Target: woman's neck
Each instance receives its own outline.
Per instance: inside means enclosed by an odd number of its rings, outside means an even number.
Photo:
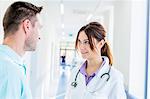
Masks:
[[[97,71],[101,66],[102,62],[103,62],[102,57],[99,57],[99,58],[87,60],[87,66],[86,71],[88,75],[90,75]]]

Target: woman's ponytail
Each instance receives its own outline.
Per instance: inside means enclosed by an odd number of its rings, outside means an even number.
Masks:
[[[113,61],[113,57],[111,52],[110,47],[107,42],[106,42],[102,48],[101,51],[101,55],[103,56],[107,56],[109,60],[109,63],[112,67]]]

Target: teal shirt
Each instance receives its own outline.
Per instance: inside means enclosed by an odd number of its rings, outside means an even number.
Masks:
[[[0,99],[32,99],[31,92],[28,84],[26,80],[26,68],[21,57],[16,53],[11,48],[6,45],[0,45]]]

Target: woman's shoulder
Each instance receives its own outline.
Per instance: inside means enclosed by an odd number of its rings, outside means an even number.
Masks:
[[[111,69],[110,74],[112,77],[113,78],[117,80],[118,78],[118,80],[122,79],[123,81],[123,74],[118,70],[114,67],[112,65]]]

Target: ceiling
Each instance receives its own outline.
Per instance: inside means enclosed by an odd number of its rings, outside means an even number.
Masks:
[[[99,21],[101,17],[101,13],[108,9],[112,4],[114,0],[95,0],[45,0],[44,3],[42,2],[44,1],[40,1],[40,6],[43,3],[44,5],[44,9],[47,9],[42,13],[47,13],[47,14],[49,18],[49,24],[53,24],[53,25],[55,28],[57,34],[61,37],[66,37],[67,39],[67,36],[76,36],[76,34],[81,27],[90,21],[97,20]],[[61,14],[60,7],[61,9],[60,4],[63,3],[64,7],[64,14]],[[87,18],[92,14],[93,15],[88,21]],[[62,24],[64,25],[62,29]],[[45,21],[47,21],[46,19],[45,17]]]

